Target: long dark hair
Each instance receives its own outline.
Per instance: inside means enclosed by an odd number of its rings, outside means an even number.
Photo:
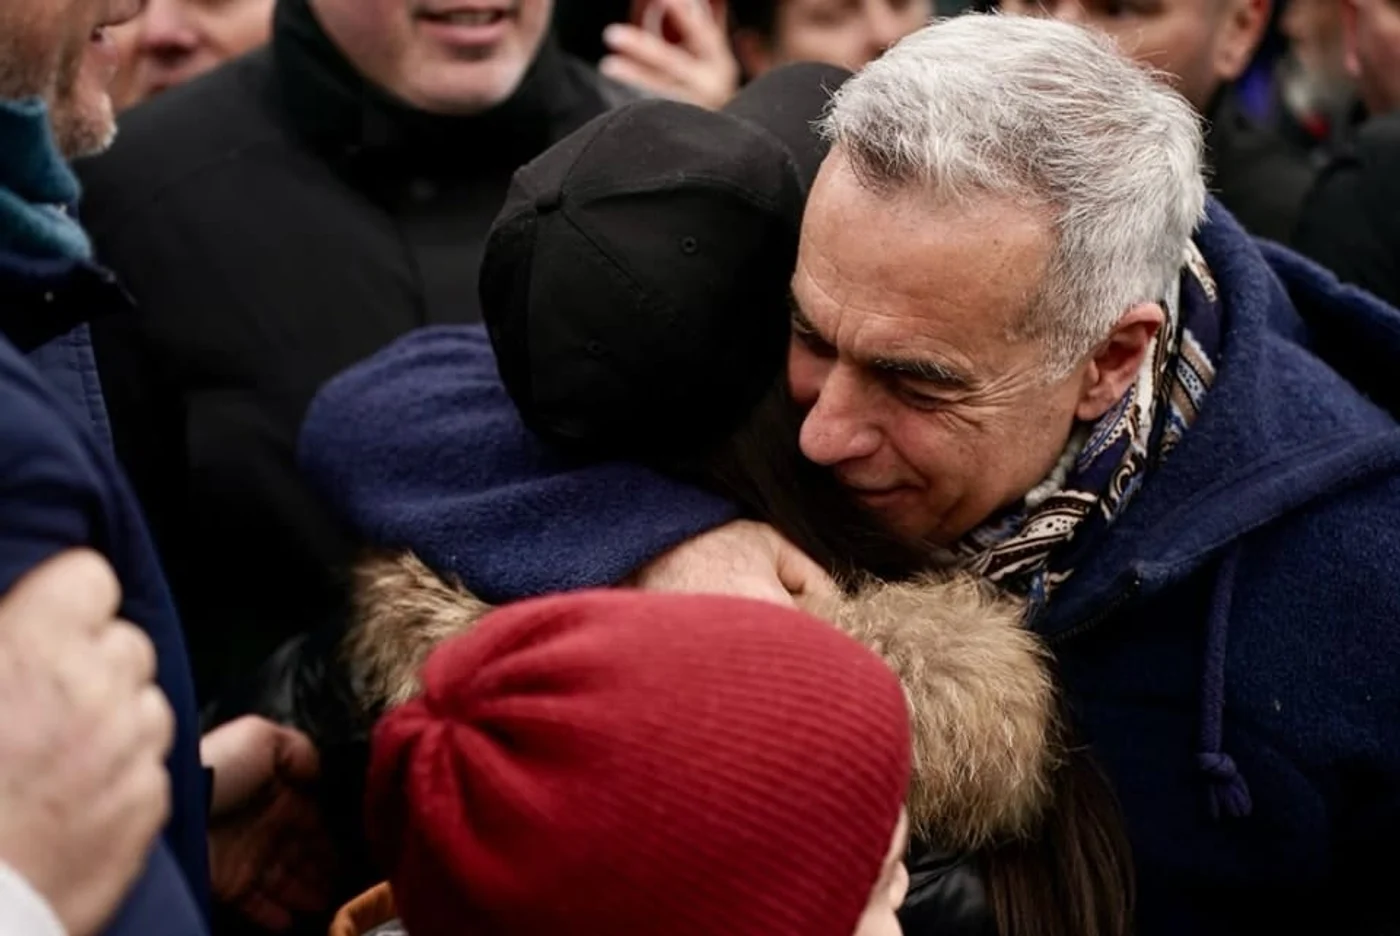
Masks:
[[[1064,751],[1062,763],[1052,779],[1052,801],[1038,836],[998,844],[977,856],[1001,936],[1127,936],[1131,933],[1135,899],[1135,881],[1130,848],[1117,799],[1097,763],[1085,747],[1075,744]]]
[[[998,843],[973,856],[982,874],[1000,936],[1126,936],[1131,933],[1135,890],[1130,848],[1116,796],[1087,748],[1073,740],[1072,717],[1063,707],[1060,714],[1059,767],[1053,777],[1051,802],[1037,836]],[[823,470],[802,457],[798,442],[801,419],[782,382],[777,383],[740,426],[702,456],[663,467],[732,499],[754,518],[769,523],[831,573],[840,584],[853,587],[872,577],[896,581],[929,571],[929,550],[891,536]]]

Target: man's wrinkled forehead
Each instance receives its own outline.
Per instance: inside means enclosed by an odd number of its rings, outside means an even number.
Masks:
[[[896,375],[957,389],[975,383],[975,361],[1000,357],[997,344],[1007,344],[1039,301],[1055,238],[1045,214],[1012,200],[978,197],[949,203],[916,190],[875,191],[848,165],[839,150],[827,159],[809,200],[797,272],[793,284],[798,325],[805,325],[833,347]]]
[[[909,380],[950,393],[963,393],[975,391],[981,383],[976,375],[965,369],[921,348],[916,336],[895,334],[878,337],[867,348],[864,343],[840,351],[864,369],[884,378]],[[813,323],[794,293],[790,301],[790,311],[794,338],[810,349],[826,355],[838,354],[830,324],[824,329]],[[882,347],[908,350],[883,351]]]

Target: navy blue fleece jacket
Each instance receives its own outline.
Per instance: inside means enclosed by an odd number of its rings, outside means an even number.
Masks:
[[[205,933],[209,883],[206,830],[207,783],[199,761],[199,733],[194,692],[179,621],[144,520],[111,451],[110,430],[86,323],[92,318],[126,308],[128,301],[109,273],[91,263],[86,235],[72,218],[79,187],[53,142],[46,110],[39,100],[0,101],[0,594],[33,568],[63,550],[86,546],[104,555],[116,572],[123,594],[120,615],[143,628],[157,650],[159,683],[176,717],[176,738],[167,762],[171,783],[172,815],[144,870],[106,931],[106,936],[201,936]]]

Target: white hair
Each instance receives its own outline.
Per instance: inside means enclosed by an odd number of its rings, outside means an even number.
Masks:
[[[1205,212],[1201,124],[1191,106],[1155,74],[1123,57],[1109,39],[1081,27],[1037,18],[970,14],[937,22],[909,36],[846,83],[835,96],[822,127],[864,186],[878,192],[924,191],[945,204],[1000,197],[1046,213],[1056,241],[1042,286],[1017,334],[1046,342],[1052,368],[1062,375],[1106,337],[1120,317],[1134,304],[1165,301],[1173,294],[1190,238]]]

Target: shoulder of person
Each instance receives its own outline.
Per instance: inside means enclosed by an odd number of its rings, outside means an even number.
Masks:
[[[83,187],[81,212],[85,224],[96,236],[152,202],[172,187],[188,184],[201,185],[207,170],[238,159],[256,148],[286,144],[288,135],[275,118],[270,51],[265,49],[229,63],[208,74],[166,92],[121,115],[115,144],[105,153],[74,164]]]
[[[1346,789],[1336,820],[1361,834],[1392,841],[1400,816],[1400,683],[1394,676],[1400,665],[1400,589],[1400,523],[1400,472],[1392,472],[1313,502],[1243,540],[1228,629],[1226,732],[1244,733],[1288,762],[1329,798]],[[1236,740],[1232,753],[1239,757],[1249,747]]]
[[[1339,146],[1319,172],[1317,189],[1322,189],[1339,177],[1351,177],[1360,174],[1373,181],[1393,181],[1400,187],[1400,173],[1394,173],[1395,162],[1400,159],[1400,113],[1368,121]]]
[[[43,383],[42,378],[9,343],[0,338],[0,519],[0,591],[6,590],[27,571],[63,549],[89,544],[92,523],[104,497],[102,474],[92,447],[96,444],[84,439],[76,422]]]
[[[1362,153],[1385,154],[1392,157],[1400,151],[1400,111],[1370,120],[1361,127],[1356,138],[1358,148]]]
[[[1395,170],[1400,161],[1400,116],[1380,127],[1369,127],[1345,144],[1321,170],[1302,207],[1293,242],[1298,251],[1322,264],[1343,279],[1369,289],[1392,303],[1400,300],[1396,285],[1400,270],[1396,266],[1400,253],[1400,173]]]
[[[1358,180],[1368,195],[1380,199],[1373,207],[1379,218],[1389,218],[1391,230],[1400,231],[1400,113],[1369,121],[1358,133],[1355,139],[1351,157],[1345,164],[1355,168]]]
[[[1276,633],[1267,643],[1295,645],[1316,639],[1315,650],[1327,659],[1312,660],[1308,665],[1354,665],[1357,652],[1379,654],[1391,674],[1400,660],[1400,577],[1395,574],[1400,562],[1400,469],[1392,447],[1391,464],[1360,475],[1356,483],[1325,492],[1240,541],[1241,579],[1235,596],[1245,617],[1273,617],[1263,625]],[[1396,446],[1400,446],[1400,430],[1393,430]]]
[[[1213,184],[1222,194],[1246,194],[1253,201],[1281,207],[1287,212],[1294,211],[1304,198],[1316,175],[1316,170],[1305,156],[1274,131],[1255,122],[1233,105],[1222,105],[1212,117],[1214,124],[1208,138]]]

